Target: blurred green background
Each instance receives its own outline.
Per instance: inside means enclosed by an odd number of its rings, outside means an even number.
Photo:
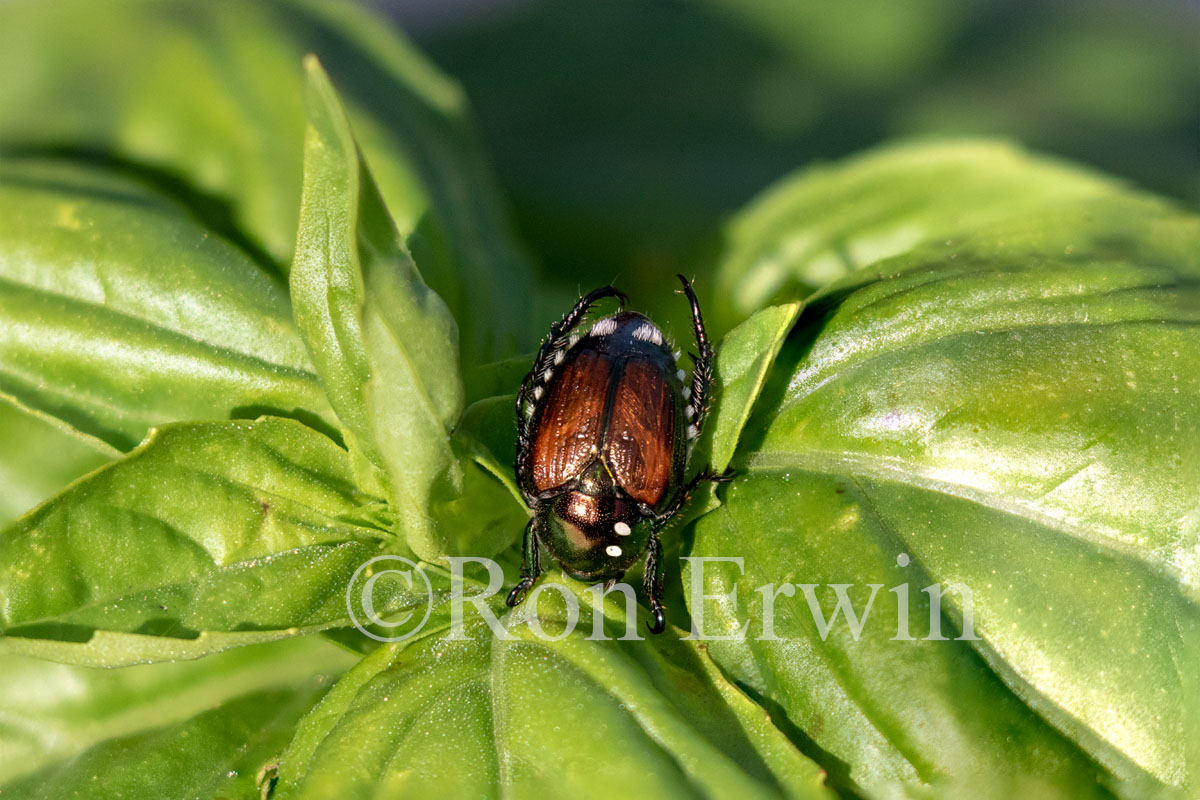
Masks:
[[[672,273],[694,275],[703,303],[715,310],[712,268],[722,248],[722,225],[757,193],[798,169],[904,138],[973,135],[1006,138],[1098,168],[1191,206],[1200,205],[1200,6],[1196,0],[858,0],[852,3],[780,0],[361,0],[383,12],[466,91],[430,73],[371,15],[353,13],[354,0],[173,3],[1,2],[8,26],[0,25],[0,149],[82,158],[155,183],[271,269],[290,260],[299,196],[303,113],[299,61],[304,52],[316,51],[351,104],[357,135],[427,281],[457,309],[457,300],[482,297],[504,313],[485,320],[459,314],[465,352],[485,360],[531,349],[543,330],[582,291],[614,281],[672,331],[688,329]],[[488,161],[540,279],[534,282],[493,202],[492,181]],[[395,81],[395,71],[419,76],[416,95]],[[731,320],[713,316],[716,338]],[[479,157],[475,127],[487,153]]]
[[[1200,3],[1179,1],[1064,0],[1040,3],[955,0],[861,0],[852,4],[790,0],[604,0],[600,2],[412,2],[375,2],[405,28],[423,50],[465,87],[524,240],[533,251],[543,277],[569,293],[615,279],[649,306],[661,306],[672,287],[663,277],[678,270],[703,276],[716,253],[722,221],[757,192],[796,167],[842,156],[896,137],[963,134],[1002,136],[1100,168],[1195,207],[1200,199]]]

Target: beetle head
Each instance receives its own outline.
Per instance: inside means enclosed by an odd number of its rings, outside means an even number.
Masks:
[[[652,529],[652,520],[642,514],[636,503],[616,491],[610,489],[597,495],[575,490],[567,491],[541,505],[537,511],[537,531],[540,539],[568,573],[578,578],[596,581],[621,577],[638,559],[645,549]]]

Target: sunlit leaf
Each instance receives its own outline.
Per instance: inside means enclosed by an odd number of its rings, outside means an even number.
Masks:
[[[323,436],[295,421],[266,419],[255,421],[170,426],[159,431],[127,458],[103,469],[0,532],[1,650],[78,663],[116,665],[163,659],[195,658],[233,646],[286,637],[344,622],[347,616],[345,592],[351,574],[387,540],[388,515],[353,485],[347,454]]]
[[[765,382],[775,358],[799,312],[798,303],[761,310],[722,339],[715,361],[715,377],[717,396],[706,428],[713,432],[702,440],[701,445],[711,439],[710,467],[716,472],[721,472],[729,465],[739,438]],[[706,452],[698,448],[696,458],[703,458]]]
[[[942,166],[934,150],[888,152],[783,186],[746,216],[760,222],[771,208],[827,207],[826,216],[783,215],[761,230],[764,253],[780,241],[824,242],[826,220],[859,213],[854,203],[829,201],[878,174],[910,194],[922,230],[953,230],[962,219],[975,222],[948,241],[922,235],[889,245],[886,259],[865,261],[811,297],[780,354],[734,459],[739,474],[720,509],[698,522],[692,555],[745,557],[745,575],[732,563],[708,565],[707,593],[737,591],[738,604],[708,602],[707,619],[719,632],[751,622],[751,639],[712,646],[718,661],[846,768],[845,781],[872,795],[887,795],[896,780],[953,792],[975,785],[1026,786],[1071,797],[1087,790],[1092,761],[1114,776],[1101,782],[1131,796],[1195,787],[1200,744],[1195,671],[1182,667],[1200,652],[1197,483],[1200,478],[1200,382],[1191,366],[1200,362],[1199,222],[1162,203],[1117,190],[1071,192],[1095,179],[999,150],[1000,165],[1028,179],[1003,210],[988,200],[944,208],[932,171],[958,170],[961,187],[987,185],[993,164],[975,149],[971,166],[951,147]],[[759,585],[816,584],[828,616],[835,599],[830,584],[848,583],[859,612],[877,583],[871,622],[857,640],[842,622],[824,639],[801,592],[777,599],[776,642],[756,639],[765,611]],[[930,632],[929,596],[920,590],[934,584],[950,588],[939,602],[949,641],[894,641],[904,609],[917,640]],[[798,256],[791,264],[803,274],[814,261]],[[737,245],[743,253],[757,249],[753,238]],[[956,640],[968,626],[980,640]]]
[[[58,162],[17,160],[0,165],[0,390],[25,406],[123,451],[135,446],[153,426],[176,421],[255,417],[265,413],[292,416],[331,429],[333,417],[291,317],[286,290],[230,243],[199,224],[184,209],[134,181],[103,170]]]
[[[1052,160],[1031,156],[1004,142],[938,141],[888,147],[840,165],[811,167],[771,188],[729,226],[727,248],[718,271],[718,300],[713,314],[728,325],[767,303],[802,298],[848,274],[863,270],[868,281],[886,260],[924,247],[938,261],[992,255],[1012,261],[1026,257],[1032,270],[1036,260],[1067,254],[1071,263],[1100,260],[1107,253],[1127,257],[1131,248],[1148,255],[1158,253],[1157,237],[1144,235],[1154,224],[1167,225],[1165,207],[1158,201],[1128,192],[1116,180]],[[1194,255],[1175,260],[1195,266],[1200,263]],[[1165,247],[1178,247],[1177,235]]]
[[[305,187],[296,262],[290,275],[295,314],[332,404],[351,436],[351,447],[380,471],[410,547],[430,561],[447,552],[457,552],[451,531],[439,530],[433,507],[460,494],[463,474],[450,446],[450,430],[462,410],[463,394],[457,349],[457,325],[440,297],[426,286],[388,216],[358,151],[340,102],[319,64],[309,61],[310,123],[305,162]]]
[[[0,14],[0,118],[0,149],[22,152],[54,152],[79,160],[104,162],[180,196],[212,229],[234,240],[268,267],[285,273],[293,256],[302,180],[301,168],[305,126],[302,57],[316,52],[348,99],[347,106],[389,212],[418,255],[425,276],[459,317],[467,360],[490,360],[532,345],[524,304],[531,291],[529,267],[513,243],[490,172],[482,158],[462,93],[385,23],[353,3],[295,0],[208,0],[178,3],[132,0],[97,5],[89,0],[46,2],[5,2]]]
[[[301,726],[297,739],[281,759],[281,798],[407,796],[606,796],[623,792],[668,797],[826,797],[821,774],[712,663],[701,645],[667,634],[649,641],[617,641],[626,632],[623,611],[612,597],[606,606],[603,639],[593,639],[590,597],[573,583],[584,604],[576,630],[559,641],[546,641],[522,619],[523,609],[502,614],[514,640],[498,639],[469,607],[461,641],[451,641],[449,632],[433,633],[414,642],[383,646],[348,673]],[[562,597],[551,590],[539,609],[542,631],[561,636],[567,615]]]

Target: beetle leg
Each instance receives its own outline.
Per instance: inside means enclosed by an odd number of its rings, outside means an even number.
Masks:
[[[619,308],[623,310],[628,299],[624,293],[610,285],[593,290],[579,300],[574,307],[557,322],[551,325],[550,331],[542,343],[531,369],[522,382],[516,398],[516,409],[518,433],[516,464],[516,473],[527,504],[532,508],[534,504],[533,491],[528,479],[529,474],[528,463],[532,447],[532,426],[534,402],[540,393],[538,385],[552,368],[555,357],[559,353],[566,338],[581,321],[594,304],[607,297],[616,297],[619,302]]]
[[[526,593],[532,586],[541,572],[539,546],[538,538],[534,528],[534,519],[531,519],[525,530],[523,545],[523,552],[521,572],[521,578],[508,595],[506,603],[510,608],[517,605],[523,600]]]
[[[660,525],[665,524],[681,510],[701,483],[709,481],[719,483],[726,483],[732,480],[733,474],[732,468],[728,468],[720,475],[707,468],[694,476],[678,493],[668,508],[660,514],[656,515],[655,520]]]
[[[643,587],[648,599],[653,617],[653,621],[646,623],[651,633],[657,634],[665,631],[665,618],[664,609],[661,599],[663,591],[663,582],[661,566],[662,548],[658,533],[654,531],[650,535],[645,566]]]
[[[713,361],[713,350],[709,341],[697,298],[690,283],[682,274],[678,274],[691,308],[698,355],[689,353],[694,363],[690,391],[689,406],[691,411],[688,432],[690,442],[694,442],[701,430],[703,421],[708,412],[709,408]]]

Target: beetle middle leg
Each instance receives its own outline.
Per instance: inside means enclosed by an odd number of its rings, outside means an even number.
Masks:
[[[657,634],[665,631],[665,614],[661,598],[663,593],[662,560],[662,546],[657,530],[650,534],[644,571],[643,588],[649,602],[653,619],[646,624],[651,633]]]
[[[534,526],[535,519],[530,519],[524,532],[521,578],[508,595],[506,601],[507,606],[514,607],[522,601],[526,593],[532,586],[541,572],[540,561],[539,542]]]
[[[678,491],[668,508],[655,517],[657,524],[664,525],[677,515],[698,487],[704,482],[726,483],[732,480],[734,473],[732,468],[728,468],[722,473],[716,473],[709,469],[705,469],[698,473]]]

